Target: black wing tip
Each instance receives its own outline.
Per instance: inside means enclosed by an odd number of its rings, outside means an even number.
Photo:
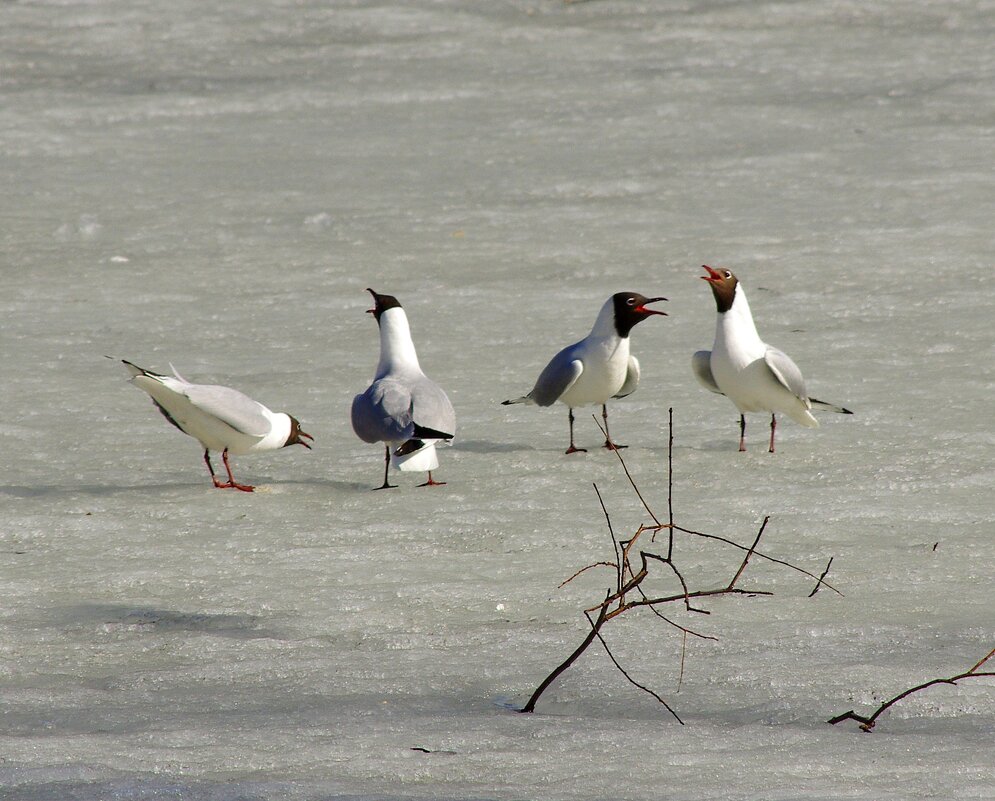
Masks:
[[[454,438],[454,434],[445,433],[434,429],[414,424],[413,438],[426,439],[441,439],[450,440]]]
[[[844,414],[853,415],[854,412],[846,408],[832,404],[810,397],[810,403],[817,404],[827,409]]]

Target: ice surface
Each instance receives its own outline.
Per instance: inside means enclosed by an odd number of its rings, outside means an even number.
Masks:
[[[767,799],[991,798],[995,794],[993,686],[937,687],[894,706],[870,736],[825,720],[852,707],[864,712],[913,683],[966,670],[993,646],[993,459],[995,16],[988,2],[495,2],[57,2],[0,4],[0,241],[3,245],[0,346],[0,796],[22,799],[184,798]],[[776,596],[711,602],[712,615],[687,621],[720,641],[691,641],[679,693],[680,636],[647,614],[613,621],[604,633],[633,677],[662,693],[688,723],[682,728],[593,649],[545,694],[534,717],[511,713],[586,633],[580,609],[598,601],[612,578],[603,568],[556,589],[581,566],[612,555],[592,481],[598,483],[619,533],[647,520],[587,412],[578,409],[578,441],[592,452],[566,458],[566,410],[498,405],[527,390],[550,354],[587,332],[603,299],[619,289],[667,295],[670,317],[647,320],[632,335],[644,378],[638,393],[611,406],[612,431],[651,504],[666,509],[666,408],[676,409],[675,508],[684,525],[748,542],[767,513],[766,550],[818,573],[833,555],[831,579],[845,594],[808,596],[812,581],[759,563],[746,576]],[[424,370],[450,392],[460,428],[436,475],[447,487],[369,491],[381,481],[382,452],[352,435],[347,409],[377,362],[365,286],[397,295],[408,311]],[[712,342],[714,310],[699,264],[731,266],[746,286],[761,334],[795,358],[815,396],[853,408],[854,417],[825,415],[817,432],[784,422],[776,456],[765,454],[766,421],[751,417],[748,454],[736,454],[736,411],[693,380],[689,356]],[[255,495],[212,490],[196,443],[174,431],[104,354],[238,388],[301,419],[317,447],[234,459],[237,477],[261,486]],[[681,541],[681,560],[697,583],[728,581],[735,555]]]

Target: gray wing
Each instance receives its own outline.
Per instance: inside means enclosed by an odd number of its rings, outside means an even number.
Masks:
[[[637,388],[640,378],[641,373],[639,363],[635,356],[630,355],[625,380],[618,393],[613,396],[615,398],[623,398],[633,393]]]
[[[578,359],[574,358],[574,346],[570,346],[556,354],[539,375],[534,387],[529,396],[539,406],[551,406],[575,383],[583,371],[583,363]]]
[[[807,403],[808,398],[803,377],[798,367],[787,355],[778,349],[768,345],[764,356],[764,360],[778,382],[800,399]]]
[[[455,432],[455,412],[447,395],[439,386],[425,376],[421,376],[413,384],[411,388],[411,418],[416,425],[452,436]]]
[[[710,363],[711,351],[704,350],[695,352],[692,358],[692,367],[694,374],[700,383],[707,389],[718,394],[723,394],[715,381],[711,370]]]
[[[363,441],[371,443],[382,441],[400,441],[406,439],[410,434],[412,419],[412,401],[409,389],[400,382],[392,379],[378,379],[363,393],[355,396],[352,406],[352,424],[355,432]]]
[[[236,390],[218,385],[203,385],[186,383],[182,388],[182,394],[186,396],[195,407],[218,418],[236,430],[250,436],[263,437],[269,433],[271,428],[270,419],[263,413],[263,405]]]

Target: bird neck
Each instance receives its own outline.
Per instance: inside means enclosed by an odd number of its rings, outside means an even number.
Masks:
[[[602,307],[589,335],[590,338],[599,338],[603,339],[608,338],[627,339],[627,336],[623,337],[620,335],[615,324],[615,312],[613,299],[609,298]]]
[[[288,414],[280,412],[276,413],[264,408],[262,413],[270,420],[271,428],[268,434],[250,447],[249,451],[262,451],[278,449],[285,446],[291,430],[291,422]]]
[[[377,378],[390,372],[405,368],[421,370],[405,312],[401,307],[394,307],[386,310],[381,314],[379,322],[380,342],[380,357],[377,369]]]
[[[716,341],[727,341],[734,338],[743,345],[761,341],[754,322],[748,301],[741,285],[736,285],[733,303],[727,311],[718,313],[717,317],[716,336]]]

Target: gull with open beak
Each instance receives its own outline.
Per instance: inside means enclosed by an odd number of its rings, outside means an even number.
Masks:
[[[432,473],[439,465],[436,452],[436,444],[450,444],[455,434],[455,412],[445,392],[421,371],[406,314],[396,297],[369,290],[374,300],[374,308],[368,310],[378,322],[380,338],[380,355],[373,382],[365,391],[354,398],[351,411],[353,429],[362,440],[369,443],[385,442],[385,459],[384,482],[378,489],[394,488],[388,480],[391,463],[401,472],[428,471],[428,480],[422,486],[436,486],[444,484],[433,479]]]
[[[172,425],[198,440],[204,449],[204,459],[216,488],[231,488],[247,492],[253,491],[255,487],[235,482],[229,462],[229,452],[236,455],[272,450],[298,444],[310,450],[311,446],[305,441],[314,439],[302,430],[296,417],[281,412],[275,413],[262,404],[234,389],[225,386],[196,384],[183,379],[173,367],[173,376],[159,375],[122,359],[131,376],[131,382],[149,394],[157,408]],[[217,478],[210,457],[210,450],[220,450],[229,481],[223,482]]]
[[[852,415],[848,409],[811,398],[808,394],[800,369],[786,354],[762,341],[757,331],[743,287],[731,271],[703,266],[708,274],[700,277],[709,282],[717,307],[717,319],[714,343],[711,351],[698,351],[692,357],[692,370],[705,389],[728,396],[740,412],[740,451],[745,451],[745,412],[771,412],[769,453],[775,452],[776,413],[780,412],[806,427],[818,427],[819,423],[811,413],[814,408]]]
[[[593,404],[601,404],[606,436],[604,447],[614,449],[625,447],[614,442],[608,432],[607,401],[624,397],[635,391],[640,379],[639,361],[630,354],[630,334],[633,327],[650,316],[667,314],[662,311],[647,308],[648,304],[668,300],[663,297],[650,298],[635,292],[619,292],[610,297],[603,305],[589,335],[557,353],[541,372],[533,388],[527,395],[504,401],[504,405],[521,403],[550,406],[559,401],[568,406],[570,441],[566,454],[587,451],[574,445],[574,407]]]

